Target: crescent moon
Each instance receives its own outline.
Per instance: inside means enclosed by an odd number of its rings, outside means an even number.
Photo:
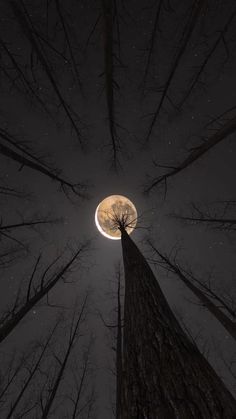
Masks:
[[[130,223],[126,230],[129,235],[134,229],[137,223],[137,211],[134,205],[127,197],[120,195],[111,195],[106,198],[100,202],[96,209],[95,214],[95,223],[100,233],[107,238],[114,240],[121,240],[121,234],[119,229],[114,227],[114,222],[112,219],[112,215],[121,215],[125,214],[129,223]]]

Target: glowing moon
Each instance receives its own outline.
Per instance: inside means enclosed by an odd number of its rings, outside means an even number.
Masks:
[[[127,233],[130,234],[136,226],[137,222],[137,212],[135,207],[131,201],[127,197],[120,195],[111,195],[103,200],[98,206],[95,213],[95,223],[100,233],[109,239],[118,240],[121,238],[121,234],[117,226],[114,222],[114,217],[119,218],[124,215],[126,219],[128,225],[126,228]]]

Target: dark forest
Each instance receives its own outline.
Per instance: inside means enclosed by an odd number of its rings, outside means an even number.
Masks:
[[[0,4],[0,260],[0,419],[7,419],[79,419],[232,418],[236,418],[236,288],[235,273],[236,219],[235,166],[236,100],[236,5],[234,0],[86,0],[3,0]],[[97,206],[105,197],[116,194],[128,197],[137,209],[137,225],[129,237],[124,220],[116,220],[116,228],[120,230],[121,240],[109,240],[97,230],[94,217]],[[194,378],[198,377],[198,388],[192,391]],[[214,405],[206,407],[208,395]],[[215,393],[207,393],[212,382]],[[141,371],[139,383],[135,370]],[[156,373],[151,364],[159,364]],[[136,359],[131,348],[138,350]]]

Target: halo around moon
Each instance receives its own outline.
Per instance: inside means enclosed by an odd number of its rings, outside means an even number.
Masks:
[[[114,217],[119,218],[123,216],[127,217],[126,218],[127,224],[126,230],[129,235],[135,227],[137,223],[137,213],[136,209],[134,205],[127,197],[120,195],[112,195],[102,200],[96,209],[95,216],[95,223],[100,233],[109,239],[118,240],[121,238],[121,233],[114,221]]]

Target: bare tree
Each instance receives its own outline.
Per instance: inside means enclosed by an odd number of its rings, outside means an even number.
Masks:
[[[5,62],[2,56],[3,63],[0,64],[0,67],[7,80],[10,84],[11,88],[14,87],[18,91],[24,95],[30,96],[43,110],[47,114],[52,118],[52,115],[44,101],[39,95],[33,86],[26,73],[20,64],[17,60],[15,56],[8,47],[6,42],[0,37],[0,46],[7,59],[10,60],[11,65],[9,67]],[[12,74],[12,67],[14,70],[14,74]]]
[[[191,215],[183,215],[174,213],[170,216],[179,220],[188,222],[192,224],[203,224],[207,227],[218,230],[228,232],[236,232],[236,219],[233,214],[235,213],[236,201],[229,200],[227,201],[219,202],[214,205],[205,205],[205,206],[193,203],[190,205]]]
[[[122,275],[121,266],[119,262],[115,268],[115,283],[117,288],[115,292],[115,297],[112,291],[112,298],[115,298],[116,302],[115,313],[115,321],[109,322],[105,321],[102,314],[100,312],[98,313],[104,325],[108,330],[112,332],[112,343],[111,347],[115,354],[115,362],[114,360],[115,368],[111,369],[112,373],[116,379],[116,387],[115,406],[114,410],[116,419],[122,419],[121,415],[122,401],[122,385],[123,363],[123,354],[122,356],[123,348],[123,322],[122,291]]]
[[[146,138],[146,142],[148,142],[151,136],[153,129],[158,118],[164,102],[168,94],[169,89],[171,84],[179,65],[180,61],[183,56],[191,38],[193,32],[204,7],[205,7],[205,2],[202,0],[196,0],[191,8],[190,12],[183,31],[179,49],[175,57],[172,65],[166,82],[162,90],[161,98],[157,107],[153,114],[153,116],[148,131]]]
[[[20,221],[8,224],[4,224],[2,219],[0,219],[0,240],[4,238],[18,243],[18,244],[22,245],[23,249],[27,247],[26,243],[18,240],[19,239],[16,239],[12,232],[16,232],[23,229],[32,229],[36,230],[37,228],[41,227],[58,223],[60,220],[53,219],[46,216],[45,217],[41,216],[36,216],[25,220],[23,216]]]
[[[11,419],[15,413],[14,413],[25,394],[29,387],[36,374],[39,370],[44,357],[45,357],[45,354],[49,347],[51,341],[54,335],[58,325],[58,321],[56,323],[45,342],[45,343],[38,345],[36,345],[40,347],[39,353],[36,356],[31,365],[27,366],[28,374],[28,375],[24,381],[24,383],[22,387],[18,393],[16,398],[15,399],[11,404],[11,406],[6,416],[6,419]],[[34,347],[32,352],[33,354],[37,353],[37,347]]]
[[[4,362],[3,366],[2,364],[1,375],[0,404],[2,406],[4,405],[8,397],[9,391],[9,389],[13,383],[14,383],[18,376],[21,371],[26,359],[26,354],[20,354],[22,355],[17,354],[18,355],[18,359],[16,360],[16,353],[13,353],[13,354],[8,362]],[[4,364],[4,369],[3,367]]]
[[[227,122],[223,125],[211,136],[199,145],[194,147],[187,158],[182,161],[183,162],[176,166],[171,166],[155,165],[157,166],[171,169],[170,171],[163,175],[153,178],[145,188],[145,193],[149,193],[149,192],[163,182],[167,186],[167,180],[172,177],[181,172],[192,164],[200,158],[219,143],[224,140],[230,135],[235,132],[236,128],[236,118],[234,117]]]
[[[74,110],[71,109],[71,105],[68,104],[63,96],[63,95],[56,79],[53,73],[43,46],[42,41],[38,35],[30,15],[23,1],[16,2],[12,0],[11,4],[14,14],[22,29],[23,33],[27,39],[32,49],[37,57],[48,80],[58,101],[64,112],[73,130],[76,134],[76,136],[81,146],[83,146],[83,135],[81,134],[81,130],[82,124],[81,120]]]
[[[205,70],[209,62],[214,55],[216,51],[220,44],[222,44],[225,49],[227,56],[228,54],[228,50],[225,37],[233,22],[235,18],[236,14],[236,10],[234,10],[230,15],[226,22],[224,26],[219,32],[215,41],[209,50],[206,56],[201,64],[198,69],[191,82],[181,100],[177,106],[179,110],[183,107],[185,103],[188,99],[199,81]]]
[[[120,88],[114,77],[114,59],[120,62],[119,51],[117,56],[114,47],[115,42],[114,37],[115,29],[117,30],[118,38],[118,46],[119,44],[119,29],[118,14],[116,8],[116,0],[102,0],[103,27],[104,29],[104,54],[105,76],[105,84],[106,98],[108,113],[108,118],[110,135],[111,139],[112,155],[112,167],[117,169],[119,165],[119,154],[121,150],[120,139],[117,132],[118,125],[116,122],[115,111],[115,107],[114,92]]]
[[[82,360],[78,361],[73,361],[73,385],[71,393],[68,397],[71,402],[73,407],[71,414],[71,419],[80,418],[81,414],[89,418],[93,410],[95,401],[95,394],[94,387],[88,384],[92,380],[91,373],[92,369],[91,364],[91,354],[92,346],[94,343],[94,339],[91,337],[88,343],[85,347],[83,351]]]
[[[21,289],[19,288],[14,304],[2,317],[0,323],[1,323],[0,330],[0,342],[2,342],[17,326],[20,322],[34,306],[46,296],[48,296],[49,291],[57,284],[60,279],[64,279],[66,275],[72,267],[72,266],[79,258],[88,247],[88,243],[80,246],[72,256],[68,262],[54,272],[51,272],[51,268],[57,263],[60,258],[60,256],[53,260],[41,274],[40,280],[35,285],[34,282],[35,275],[41,260],[41,255],[39,255],[34,265],[27,287],[26,292],[24,297],[21,297],[20,293]]]
[[[0,227],[0,231],[8,230],[12,230],[20,228],[29,227],[31,227],[41,225],[53,224],[56,220],[45,219],[41,218],[43,219],[28,220],[26,221],[22,220],[21,222],[10,224],[3,224],[1,220]]]
[[[155,263],[159,264],[163,268],[174,273],[193,293],[200,301],[203,306],[215,317],[232,337],[232,338],[236,340],[236,326],[235,319],[236,315],[227,302],[219,295],[214,291],[210,285],[205,284],[200,281],[190,272],[190,273],[180,267],[179,263],[176,262],[176,260],[172,261],[165,255],[160,252],[153,244],[149,239],[147,242],[153,251],[159,258],[159,263],[156,259]],[[234,318],[234,321],[231,319]],[[214,303],[218,303],[218,305]],[[214,300],[215,302],[211,301]]]
[[[64,34],[64,35],[69,52],[70,58],[72,65],[72,66],[74,77],[82,93],[82,85],[78,69],[78,65],[75,58],[71,41],[69,33],[69,26],[64,15],[63,9],[61,3],[60,5],[60,0],[55,0],[56,7],[60,21]]]
[[[188,338],[181,328],[167,302],[146,260],[132,240],[126,231],[125,215],[115,222],[121,233],[122,246],[125,275],[124,332],[123,337],[123,357],[124,361],[122,395],[122,418],[139,417],[146,417],[150,419],[160,417],[175,418],[176,414],[182,417],[207,417],[212,416],[216,418],[233,418],[236,410],[236,402],[208,362]]]
[[[155,17],[151,34],[149,42],[148,52],[146,60],[145,68],[143,78],[141,84],[143,91],[145,91],[145,87],[147,82],[147,78],[150,71],[151,60],[154,52],[154,47],[155,45],[158,32],[160,30],[159,26],[160,22],[159,23],[164,0],[159,0],[159,1],[156,6],[156,10]]]
[[[88,295],[86,295],[84,299],[81,307],[79,312],[74,314],[71,324],[69,336],[69,341],[68,341],[66,353],[62,359],[55,355],[55,357],[58,362],[60,366],[50,392],[49,391],[48,397],[43,407],[42,414],[42,419],[46,419],[48,417],[58,390],[59,386],[61,382],[67,366],[68,361],[75,344],[79,337],[78,335],[82,321],[84,320],[85,309],[87,304]],[[76,411],[75,414],[76,416]]]
[[[93,368],[91,360],[91,353],[94,342],[94,338],[86,339],[82,325],[85,320],[88,294],[86,294],[80,309],[76,309],[73,314],[70,323],[69,334],[67,333],[68,327],[64,314],[61,312],[54,326],[51,330],[46,339],[41,339],[33,342],[27,350],[22,356],[18,357],[17,362],[13,358],[8,365],[4,366],[5,375],[0,390],[0,398],[1,412],[4,418],[20,417],[22,418],[32,413],[38,417],[44,415],[47,417],[46,411],[52,411],[52,405],[58,392],[60,384],[62,388],[61,396],[64,401],[69,400],[69,407],[67,410],[68,402],[65,406],[64,411],[68,413],[66,417],[77,418],[90,418],[94,409],[95,397],[95,393],[93,383]],[[65,340],[69,339],[63,356],[64,348],[62,341],[62,332]],[[79,340],[81,341],[80,348],[74,349]]]
[[[37,157],[24,146],[16,141],[11,134],[1,128],[0,132],[0,136],[2,140],[0,144],[0,154],[1,154],[20,164],[21,171],[24,166],[29,168],[42,174],[51,179],[59,184],[64,193],[69,197],[69,191],[80,197],[84,197],[87,195],[84,195],[85,185],[80,183],[74,184],[68,181],[61,177],[58,173],[58,169],[54,169],[50,168]]]
[[[53,219],[46,216],[36,216],[27,219],[26,221],[22,215],[21,220],[17,220],[16,222],[8,224],[3,223],[3,219],[0,219],[0,253],[2,257],[0,263],[0,267],[6,267],[6,265],[9,265],[11,260],[14,261],[17,257],[22,256],[23,258],[23,253],[28,254],[29,252],[29,247],[28,240],[19,238],[17,234],[23,230],[28,230],[30,229],[39,232],[40,228],[60,222],[60,220]],[[9,244],[12,243],[12,245]]]

